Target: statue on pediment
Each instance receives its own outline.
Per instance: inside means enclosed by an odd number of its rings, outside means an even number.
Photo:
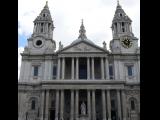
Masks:
[[[103,48],[106,49],[106,42],[104,40],[103,44]]]

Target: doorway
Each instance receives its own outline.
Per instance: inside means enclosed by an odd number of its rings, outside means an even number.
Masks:
[[[50,109],[50,120],[55,120],[55,110],[54,109]]]

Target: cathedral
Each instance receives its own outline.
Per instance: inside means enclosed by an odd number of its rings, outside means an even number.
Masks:
[[[70,45],[64,46],[60,41],[57,51],[56,48],[56,41],[53,40],[53,32],[55,28],[54,25],[47,2],[44,7],[34,21],[34,26],[32,35],[27,39],[28,43],[25,47],[23,53],[21,53],[22,59],[19,81],[18,82],[18,120],[140,120],[140,49],[138,46],[138,38],[135,37],[132,31],[132,21],[125,12],[119,2],[117,4],[114,17],[112,21],[111,30],[112,28],[112,39],[110,42],[110,50],[107,49],[105,40],[102,47],[98,46],[91,40],[87,38],[84,24],[82,19],[79,31],[79,35],[76,40],[73,40]]]

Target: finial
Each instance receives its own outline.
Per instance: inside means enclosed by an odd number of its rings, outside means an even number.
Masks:
[[[117,0],[117,5],[119,5],[119,0]]]
[[[83,18],[82,20],[82,25],[83,23]]]
[[[48,8],[48,1],[46,1],[45,9],[47,6]]]
[[[82,20],[79,32],[80,33],[78,38],[82,38],[81,39],[87,38],[85,32],[86,34],[85,26],[84,28],[83,22],[83,18]]]

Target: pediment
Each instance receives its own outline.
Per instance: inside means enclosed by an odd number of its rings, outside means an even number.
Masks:
[[[98,46],[84,42],[80,42],[80,43],[73,45],[67,47],[61,50],[62,53],[68,53],[66,52],[70,53],[73,52],[71,53],[76,52],[74,53],[79,52],[88,52],[86,53],[93,52],[99,52],[97,53],[104,52],[108,51]]]

